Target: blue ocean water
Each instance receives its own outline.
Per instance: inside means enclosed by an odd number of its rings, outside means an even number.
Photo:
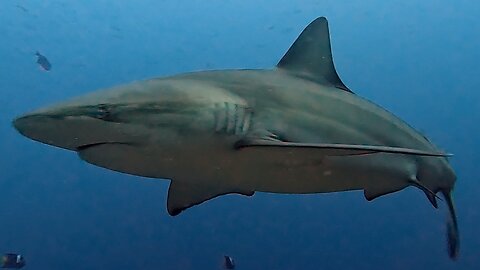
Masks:
[[[480,98],[477,89],[480,84],[480,17],[480,5],[473,1],[372,1],[313,1],[161,0],[118,1],[106,0],[62,1],[24,1],[2,0],[0,4],[0,170],[0,252],[19,252],[26,257],[28,269],[220,269],[224,253],[233,256],[239,269],[476,269],[480,266],[480,237],[476,234],[480,223],[477,164],[479,160]],[[421,191],[411,188],[367,203],[361,191],[318,195],[285,195],[258,193],[251,197],[232,195],[223,196],[188,210],[176,217],[169,217],[165,205],[168,182],[125,175],[93,166],[80,160],[75,153],[37,143],[20,136],[11,125],[12,118],[33,109],[101,88],[136,80],[197,70],[235,68],[268,68],[275,65],[306,25],[318,16],[328,17],[336,67],[343,81],[357,94],[385,107],[425,134],[436,144],[456,155],[450,159],[458,177],[455,192],[461,238],[461,249],[458,261],[450,261],[446,251],[445,227],[446,207],[442,201],[439,210],[433,209]],[[37,50],[49,58],[53,67],[50,72],[40,71],[34,54]]]

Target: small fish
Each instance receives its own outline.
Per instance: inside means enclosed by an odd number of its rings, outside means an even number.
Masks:
[[[121,29],[119,27],[112,25],[110,26],[111,30],[118,32],[121,32]]]
[[[1,257],[0,265],[0,268],[17,269],[19,269],[25,266],[25,260],[23,256],[19,254],[9,253],[5,254]]]
[[[22,11],[27,13],[28,11],[28,9],[23,6],[16,4],[18,5],[14,5],[19,9],[22,10]]]
[[[227,269],[235,269],[235,264],[233,258],[229,256],[225,255],[224,258],[224,268]]]
[[[43,55],[41,54],[37,51],[35,54],[36,57],[37,55],[37,62],[39,65],[42,70],[47,71],[51,70],[51,64],[47,58]]]

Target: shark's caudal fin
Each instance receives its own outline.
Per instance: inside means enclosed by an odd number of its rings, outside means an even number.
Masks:
[[[328,23],[325,17],[320,17],[309,24],[300,35],[277,65],[278,68],[285,70],[297,76],[320,83],[332,85],[340,89],[351,92],[340,79],[335,69],[332,57],[330,40],[328,27]]]
[[[448,251],[450,258],[455,259],[458,257],[459,249],[459,236],[457,220],[452,195],[451,189],[446,191],[441,191],[447,203],[449,210],[450,216],[447,222],[447,235]]]

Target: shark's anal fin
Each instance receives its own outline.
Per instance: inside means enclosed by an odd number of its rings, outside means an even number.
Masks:
[[[271,137],[265,138],[245,137],[234,144],[235,149],[239,149],[251,147],[276,148],[282,148],[289,149],[289,151],[293,151],[293,149],[309,149],[314,150],[327,156],[336,156],[359,155],[382,153],[425,156],[442,157],[450,156],[451,155],[439,152],[433,152],[407,148],[395,147],[376,145],[365,145],[343,144],[319,143],[306,143],[286,142],[275,140],[275,137]]]
[[[324,84],[328,84],[348,92],[353,92],[347,88],[338,75],[334,66],[331,49],[330,38],[329,34],[328,23],[325,17],[320,17],[309,24],[300,35],[277,65],[279,69],[285,70],[293,75]]]
[[[188,182],[184,182],[172,180],[169,187],[167,202],[167,208],[168,212],[171,216],[175,216],[179,214],[183,211],[193,206],[198,205],[204,202],[222,195],[231,194],[239,194],[249,196],[253,195],[255,191],[242,191],[224,187],[218,186],[207,185],[200,183],[196,184]]]

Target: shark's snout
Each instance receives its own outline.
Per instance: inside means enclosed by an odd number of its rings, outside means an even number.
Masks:
[[[29,122],[28,116],[20,116],[22,117],[15,118],[12,122],[12,126],[21,134],[27,137],[29,137],[27,132],[29,124],[30,120]]]
[[[66,134],[62,134],[63,131],[68,131],[68,128],[66,127],[67,121],[55,115],[39,114],[34,113],[19,117],[13,120],[12,124],[17,131],[24,136],[36,141],[55,146],[71,150],[75,149],[78,143],[76,142],[74,134],[71,132]]]
[[[40,115],[31,114],[31,115],[20,116],[12,121],[12,124],[17,131],[24,136],[25,136],[34,140],[39,140],[39,138],[37,138],[39,133],[39,129],[42,129],[42,123],[44,123],[49,120],[48,118]]]
[[[105,116],[96,109],[97,106],[93,109],[82,106],[77,107],[67,106],[56,106],[50,108],[42,109],[32,113],[14,119],[12,123],[13,127],[22,135],[36,141],[46,144],[70,150],[76,151],[85,146],[106,143],[127,143],[131,141],[135,134],[136,127],[131,128],[118,122],[105,120]],[[118,128],[121,124],[123,128]]]

